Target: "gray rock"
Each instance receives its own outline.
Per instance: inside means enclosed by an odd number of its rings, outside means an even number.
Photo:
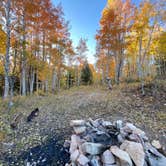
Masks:
[[[134,162],[136,166],[143,166],[145,161],[145,155],[144,150],[141,144],[139,143],[134,142],[130,141],[128,141],[126,140],[120,147],[121,149],[126,151],[130,156]]]
[[[82,166],[86,166],[84,165],[88,164],[89,160],[87,157],[82,154],[80,154],[79,159],[78,157],[77,162]]]
[[[66,148],[70,147],[71,141],[67,140],[65,140],[64,144],[62,145]]]
[[[96,119],[94,122],[90,117],[89,121],[93,127],[97,128],[102,124],[103,120],[104,119]]]
[[[145,144],[146,152],[146,157],[148,162],[150,166],[165,166],[166,164],[166,157],[157,151],[154,147],[149,144],[151,143],[147,143]]]
[[[115,163],[115,159],[113,155],[110,150],[107,150],[103,153],[101,159],[102,157],[102,162],[105,164],[110,164],[110,165]]]
[[[140,140],[138,136],[139,135],[134,134],[130,134],[128,137],[129,140],[132,141],[136,142],[140,142]]]
[[[79,150],[75,150],[70,156],[71,161],[75,162],[79,156],[80,152],[79,154]]]
[[[125,141],[122,135],[120,134],[118,134],[117,138],[119,143],[123,143]]]
[[[102,124],[104,127],[108,128],[113,126],[113,124],[109,121],[103,121]]]
[[[71,140],[70,149],[69,150],[70,154],[74,153],[75,150],[79,147],[80,143],[80,137],[77,136],[77,135],[73,135],[71,136]]]
[[[123,127],[123,131],[128,133],[132,133],[134,129],[135,130],[136,129],[136,125],[135,127],[132,123],[125,123],[127,124]]]
[[[151,144],[157,149],[161,149],[162,147],[159,141],[157,140],[153,140]]]
[[[132,133],[135,134],[136,134],[142,137],[142,138],[145,137],[145,132],[138,128],[134,129]]]
[[[90,162],[91,166],[102,166],[101,162],[100,161],[100,157],[98,156],[93,156]]]
[[[83,134],[86,130],[86,127],[84,126],[75,126],[77,127],[72,127],[74,128],[74,132],[79,135],[79,134]]]
[[[83,126],[87,123],[86,122],[85,120],[71,120],[70,125],[70,126],[74,127],[72,126]]]
[[[81,147],[83,152],[88,154],[95,155],[101,154],[105,149],[106,147],[103,145],[99,143],[95,143],[85,142],[87,143],[83,143]]]
[[[123,131],[131,134],[135,134],[140,136],[141,138],[145,138],[146,141],[147,139],[147,138],[144,131],[143,131],[132,124],[130,123],[126,123],[125,127],[123,127]]]
[[[120,160],[120,164],[123,166],[132,166],[132,162],[129,155],[128,154],[128,153],[122,150],[116,146],[111,146],[111,148],[110,149],[113,154]]]

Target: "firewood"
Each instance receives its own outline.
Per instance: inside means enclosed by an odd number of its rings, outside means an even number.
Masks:
[[[39,109],[37,108],[33,110],[27,118],[27,122],[33,121],[31,120],[33,119],[39,115]]]
[[[23,116],[23,115],[24,114],[21,113],[17,114],[13,120],[10,125],[12,129],[16,129],[17,128],[19,123],[21,120]]]

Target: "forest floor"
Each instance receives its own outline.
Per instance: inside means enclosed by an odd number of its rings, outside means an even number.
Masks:
[[[19,97],[15,98],[15,103],[12,109],[8,112],[4,102],[0,100],[0,165],[32,165],[46,165],[50,166],[57,165],[62,165],[69,160],[68,154],[62,146],[65,139],[70,139],[71,131],[69,124],[71,119],[86,119],[91,118],[93,119],[102,118],[113,121],[121,119],[126,122],[131,122],[146,132],[150,140],[158,139],[164,147],[166,144],[166,84],[162,83],[157,86],[154,92],[154,84],[149,84],[145,87],[146,95],[142,97],[138,84],[131,84],[118,86],[114,86],[112,91],[108,90],[107,88],[94,86],[90,87],[76,87],[62,91],[55,95],[50,95],[52,94],[24,97]],[[17,129],[13,130],[10,127],[10,122],[18,112],[22,112],[23,116],[22,120],[20,121]],[[32,120],[32,122],[27,122],[26,119],[30,112],[38,107],[39,109],[39,115]]]

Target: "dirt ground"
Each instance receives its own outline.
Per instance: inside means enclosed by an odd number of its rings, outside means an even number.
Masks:
[[[154,86],[150,84],[145,87],[146,95],[142,96],[139,88],[137,84],[129,84],[131,85],[114,86],[113,90],[111,91],[106,88],[97,86],[89,87],[77,87],[62,91],[55,95],[50,95],[52,94],[24,97],[19,97],[15,98],[15,103],[11,111],[7,111],[6,104],[3,100],[0,103],[0,165],[27,165],[27,163],[34,165],[64,165],[64,162],[68,160],[68,154],[62,147],[64,140],[70,137],[72,131],[69,125],[71,119],[86,119],[91,118],[93,119],[102,118],[113,121],[121,119],[126,122],[131,122],[146,132],[150,140],[159,139],[162,145],[166,146],[166,88],[164,84],[156,86],[154,91]],[[23,115],[17,129],[12,130],[10,126],[11,121],[18,112],[22,112]],[[39,114],[33,121],[28,123],[26,119],[30,112],[37,107],[40,109]]]

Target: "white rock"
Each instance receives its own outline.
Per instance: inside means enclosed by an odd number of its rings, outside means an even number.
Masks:
[[[128,154],[128,153],[122,150],[116,146],[111,146],[111,148],[110,149],[113,154],[118,158],[119,158],[120,162],[121,165],[124,166],[132,166],[132,162],[129,155]]]
[[[94,143],[87,142],[83,143],[81,147],[83,152],[86,153],[93,155],[97,155],[102,153],[105,149],[105,146],[99,143]]]
[[[157,140],[153,140],[151,144],[157,149],[161,149],[162,147],[159,141]]]
[[[138,128],[134,129],[132,133],[135,134],[136,134],[142,137],[142,139],[145,135],[145,132]]]
[[[28,162],[27,161],[26,166],[31,166],[30,162]]]
[[[75,150],[70,156],[71,161],[75,162],[79,156],[79,150]]]
[[[70,154],[74,153],[75,150],[79,147],[80,141],[80,137],[77,136],[77,135],[73,135],[71,136],[71,140],[70,149],[69,150]]]
[[[128,141],[126,140],[120,147],[121,149],[126,151],[130,156],[134,162],[136,166],[143,166],[145,161],[145,155],[142,145],[139,143],[134,142],[130,141]]]
[[[125,127],[122,128],[124,132],[125,132],[138,135],[142,138],[146,140],[147,140],[147,138],[144,131],[143,131],[135,126],[131,123],[126,123]]]
[[[77,127],[72,127],[74,128],[74,132],[79,135],[80,134],[84,133],[86,131],[86,127],[84,126],[75,126]]]
[[[111,150],[106,150],[102,155],[102,162],[105,164],[114,164],[115,163],[115,159],[113,155],[110,151]]]
[[[118,120],[117,119],[116,124],[117,129],[121,129],[122,128],[122,124],[123,124],[122,120]]]
[[[132,131],[136,129],[136,125],[135,127],[132,123],[126,123],[126,124],[123,128],[124,131],[130,133],[134,132]]]
[[[78,157],[77,162],[82,166],[86,166],[84,165],[88,164],[89,160],[87,157],[82,154],[80,154],[79,159]]]
[[[83,126],[87,123],[86,122],[85,120],[71,120],[70,125],[70,126],[74,127],[72,126]]]
[[[102,124],[104,127],[110,127],[114,125],[109,121],[103,121]]]

